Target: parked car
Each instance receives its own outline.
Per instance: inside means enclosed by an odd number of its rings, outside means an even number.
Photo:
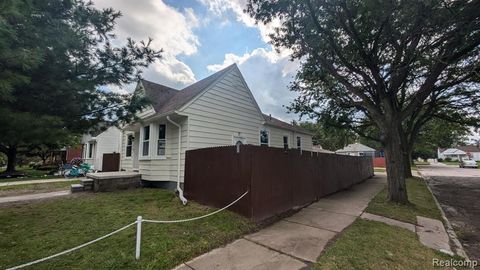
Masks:
[[[478,165],[476,161],[471,159],[462,159],[460,162],[459,167],[462,168],[478,168]]]

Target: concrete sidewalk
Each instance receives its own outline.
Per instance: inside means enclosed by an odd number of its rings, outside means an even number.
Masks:
[[[23,195],[13,196],[4,197],[0,197],[0,204],[5,203],[16,202],[33,200],[49,198],[61,196],[70,195],[71,194],[70,190],[63,190],[61,191],[49,192],[43,193],[39,193]]]
[[[26,180],[22,181],[22,180],[6,182],[0,182],[0,187],[8,186],[12,186],[29,184],[33,184],[52,183],[59,182],[74,181],[78,181],[82,179],[85,179],[85,177],[81,177],[79,178],[52,178],[48,179],[30,180]]]
[[[324,198],[308,206],[297,213],[255,233],[246,236],[223,247],[213,250],[177,267],[176,270],[191,269],[198,270],[217,269],[302,269],[315,262],[328,242],[344,229],[355,221],[362,213],[370,201],[386,184],[386,175],[380,175],[368,180],[349,189]]]

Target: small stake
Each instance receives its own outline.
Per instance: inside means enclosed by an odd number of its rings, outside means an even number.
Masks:
[[[139,260],[140,256],[141,240],[141,232],[142,216],[138,216],[137,219],[137,226],[136,243],[136,251],[135,256],[136,260]]]

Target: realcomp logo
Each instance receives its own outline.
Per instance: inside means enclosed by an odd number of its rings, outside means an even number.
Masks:
[[[432,261],[432,265],[435,267],[464,267],[475,268],[477,265],[478,267],[478,261],[474,260],[456,260],[452,259],[446,260],[442,260],[434,258]]]

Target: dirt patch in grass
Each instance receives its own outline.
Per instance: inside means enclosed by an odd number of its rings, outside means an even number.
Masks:
[[[407,230],[378,222],[359,219],[350,226],[333,244],[329,246],[320,258],[314,268],[317,269],[446,269],[448,268],[434,267],[432,263],[433,259],[446,260],[452,259],[461,260],[459,257],[451,257],[424,246],[417,240],[416,234]]]
[[[387,201],[387,187],[374,197],[374,199],[369,204],[366,210],[366,212],[383,216],[398,220],[415,224],[416,222],[416,216],[422,216],[442,220],[441,214],[435,203],[434,199],[426,186],[426,184],[421,178],[408,178],[406,181],[408,195],[410,203],[406,205],[398,204]]]
[[[471,259],[480,261],[480,177],[455,177],[433,176],[429,180],[429,184],[457,234],[458,237]]]
[[[134,190],[111,193],[91,194],[87,196],[70,196],[42,202],[16,205],[6,208],[0,208],[0,270],[50,255],[86,242],[108,233],[134,221],[139,214],[148,219],[159,219],[168,220],[195,217],[215,210],[192,202],[184,207],[170,191],[156,189],[138,189]],[[225,211],[208,218],[192,222],[175,224],[154,224],[146,223],[142,225],[142,251],[140,261],[135,261],[135,228],[133,227],[104,240],[82,249],[37,265],[31,269],[169,269],[196,256],[227,243],[256,228],[255,224],[236,214]]]

